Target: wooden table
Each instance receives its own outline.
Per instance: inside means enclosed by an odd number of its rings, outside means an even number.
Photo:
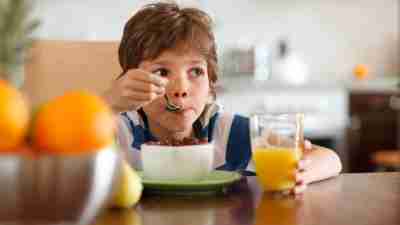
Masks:
[[[254,176],[241,181],[233,187],[231,192],[225,196],[209,197],[197,197],[187,198],[151,196],[144,196],[137,207],[126,210],[107,210],[97,218],[94,225],[181,225],[248,225],[252,224],[261,225],[294,225],[298,224],[311,225],[317,224],[332,225],[340,224],[365,225],[400,225],[400,173],[375,173],[373,174],[343,174],[336,178],[310,185],[305,194],[301,196],[281,198],[267,194],[263,194]]]

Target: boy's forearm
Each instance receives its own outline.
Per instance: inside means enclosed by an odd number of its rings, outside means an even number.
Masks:
[[[310,164],[307,169],[305,173],[305,179],[306,183],[310,183],[322,180],[339,175],[342,169],[342,165],[340,159],[336,153],[332,150],[319,146],[313,145],[313,149],[305,154],[305,158],[310,160]]]

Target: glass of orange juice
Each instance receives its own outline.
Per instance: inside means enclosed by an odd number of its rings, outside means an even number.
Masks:
[[[252,151],[253,153],[252,158],[254,162],[258,181],[265,191],[284,191],[293,188],[295,185],[294,173],[298,162],[302,156],[303,136],[303,124],[304,116],[300,113],[294,113],[290,114],[260,114],[251,116],[250,123]]]

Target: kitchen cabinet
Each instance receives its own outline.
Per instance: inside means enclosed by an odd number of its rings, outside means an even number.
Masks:
[[[349,101],[350,105],[350,109],[351,125],[348,134],[348,140],[349,162],[350,172],[372,172],[375,168],[370,159],[373,153],[380,150],[389,150],[398,148],[398,111],[391,106],[393,100],[398,93],[394,91],[386,92],[388,91],[357,91],[355,92],[351,92]]]

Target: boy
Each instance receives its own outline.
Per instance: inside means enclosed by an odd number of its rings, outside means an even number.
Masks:
[[[250,137],[249,132],[249,118],[221,111],[215,103],[215,90],[214,86],[217,80],[217,60],[215,39],[211,27],[211,20],[207,14],[201,10],[189,8],[179,8],[176,4],[164,3],[158,3],[145,6],[139,11],[126,23],[119,49],[119,61],[123,71],[120,77],[112,83],[111,87],[104,95],[106,100],[120,117],[120,125],[118,133],[118,139],[121,146],[128,151],[129,161],[137,168],[141,168],[140,157],[140,145],[146,142],[164,140],[180,140],[191,137],[213,141],[215,145],[215,168],[227,170],[252,170]],[[341,164],[337,155],[331,150],[316,146],[312,147],[310,143],[306,142],[305,160],[301,160],[295,173],[297,184],[292,191],[297,194],[303,191],[308,183],[328,178],[339,174],[341,170]],[[175,105],[182,107],[178,112],[167,110],[165,95]]]

